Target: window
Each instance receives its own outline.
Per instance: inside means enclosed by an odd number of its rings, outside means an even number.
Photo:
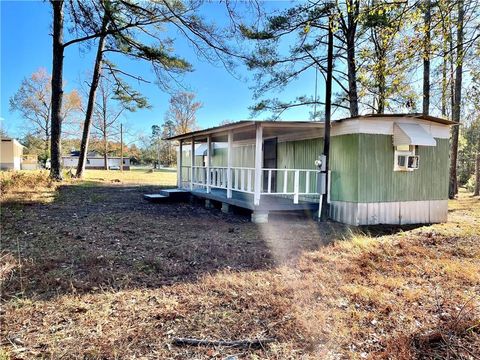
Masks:
[[[401,145],[395,146],[394,157],[394,171],[412,171],[419,168],[419,164],[419,157],[420,156],[416,155],[418,148],[417,146],[409,145]]]

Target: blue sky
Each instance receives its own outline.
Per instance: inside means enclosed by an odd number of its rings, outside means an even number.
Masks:
[[[1,1],[1,114],[3,126],[11,136],[19,137],[23,134],[24,120],[16,113],[9,113],[8,100],[18,89],[23,78],[43,67],[51,73],[51,15],[50,6],[47,1]],[[251,87],[253,83],[251,74],[241,64],[236,71],[241,79],[237,79],[231,75],[222,67],[197,58],[190,45],[175,33],[167,34],[176,39],[176,52],[193,63],[194,71],[183,77],[183,84],[195,92],[199,101],[204,104],[197,117],[199,126],[203,128],[216,125],[223,120],[240,120],[249,118],[250,114],[248,107],[254,103]],[[131,84],[146,96],[153,108],[128,114],[123,120],[134,134],[142,133],[149,134],[151,126],[162,122],[167,109],[169,96],[153,84]],[[66,49],[64,66],[65,92],[79,87],[78,82],[93,68],[93,55],[91,51],[86,51],[78,46],[72,46]],[[312,74],[302,78],[283,92],[271,96],[290,99],[303,94],[312,95],[314,90],[315,75],[312,69]],[[129,71],[153,80],[155,79],[148,63],[120,61]],[[205,8],[205,14],[209,20],[214,19],[221,25],[226,20],[221,3],[214,3]],[[288,120],[308,119],[310,108],[296,108],[284,114],[283,119]],[[268,7],[272,9],[288,6],[289,2],[267,2]],[[67,41],[71,36],[66,32],[65,37]],[[259,118],[266,118],[267,113]],[[320,88],[324,85],[319,81]]]

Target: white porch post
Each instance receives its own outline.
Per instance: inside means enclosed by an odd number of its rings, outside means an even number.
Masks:
[[[257,122],[256,127],[256,132],[255,155],[255,171],[254,194],[254,205],[259,205],[260,201],[261,191],[262,191],[261,187],[262,173],[263,151],[263,129],[261,124]]]
[[[194,173],[195,159],[195,140],[193,136],[191,139],[191,158],[190,177],[190,190],[193,190]]]
[[[227,198],[232,198],[232,173],[231,169],[233,161],[232,162],[233,148],[233,131],[229,129],[228,133],[228,137],[227,158]]]
[[[182,188],[182,173],[183,149],[183,140],[179,140],[179,151],[177,161],[177,186],[178,188]]]
[[[211,161],[211,135],[208,135],[207,138],[207,152],[206,177],[206,189],[207,193],[210,193],[211,191],[211,175],[210,171]]]
[[[299,170],[295,170],[294,177],[294,204],[298,204],[299,200]]]

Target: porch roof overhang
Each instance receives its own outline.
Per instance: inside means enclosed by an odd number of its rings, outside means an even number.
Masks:
[[[225,141],[229,131],[233,131],[235,141],[250,140],[255,139],[256,127],[260,124],[263,129],[263,138],[276,137],[280,137],[284,135],[294,136],[323,137],[324,122],[302,121],[241,121],[201,130],[191,132],[167,138],[164,140],[189,140],[194,138],[196,142],[206,141],[208,136],[211,136],[213,141]]]

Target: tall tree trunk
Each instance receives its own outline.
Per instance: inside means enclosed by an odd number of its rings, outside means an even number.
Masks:
[[[349,102],[350,116],[353,117],[357,116],[359,113],[358,102],[357,79],[356,71],[355,54],[355,39],[349,40],[347,38],[347,57],[348,73],[349,95],[348,93],[349,98]]]
[[[480,194],[480,136],[478,142],[477,148],[478,147],[476,158],[475,178],[475,183],[474,196],[479,196]]]
[[[423,69],[423,114],[427,115],[429,114],[430,100],[430,58],[431,36],[431,29],[430,31],[431,23],[431,5],[430,0],[426,0],[424,18],[425,33],[424,44]]]
[[[349,99],[350,116],[353,117],[359,115],[358,104],[357,77],[355,45],[356,37],[357,20],[359,8],[359,1],[352,1],[348,4],[347,15],[347,22],[348,26],[345,30],[346,43],[347,47],[347,59],[349,94],[348,93]]]
[[[462,82],[463,60],[463,51],[464,31],[463,27],[464,17],[464,0],[458,0],[457,43],[455,78],[454,103],[452,114],[452,120],[460,123],[461,107],[461,92]],[[458,145],[459,131],[458,126],[454,126],[452,136],[452,144],[450,170],[449,193],[449,198],[453,199],[458,192],[457,173],[457,165]]]
[[[51,164],[50,177],[58,181],[62,180],[61,167],[61,139],[62,115],[63,91],[63,66],[64,54],[63,33],[64,19],[63,8],[64,2],[62,0],[51,1],[53,12],[53,56],[52,69],[51,92],[51,143],[50,150]]]
[[[443,53],[442,76],[442,82],[441,105],[441,113],[443,117],[446,117],[447,115],[448,81],[447,78],[448,56],[447,54],[448,50],[448,40],[446,32],[442,35],[444,36],[443,43],[442,48],[443,46]]]
[[[327,220],[329,216],[328,191],[328,176],[329,162],[330,140],[331,111],[332,86],[333,68],[333,38],[332,19],[330,19],[329,24],[328,40],[327,61],[326,87],[325,94],[325,124],[324,143],[323,154],[325,155],[326,167],[326,187],[327,191],[323,198],[321,206],[321,220],[323,221]]]
[[[378,78],[377,89],[378,92],[377,97],[377,114],[382,114],[385,112],[386,94],[386,70],[387,66],[386,61],[386,55],[384,50],[378,47],[377,52],[378,65],[378,69],[377,80]]]
[[[98,44],[92,81],[90,88],[84,124],[79,158],[76,173],[76,178],[82,178],[84,173],[89,141],[92,118],[95,103],[96,93],[101,75],[101,69],[103,61],[103,54],[105,39],[105,35],[99,37],[99,42]],[[108,24],[108,16],[105,12],[102,23],[102,34],[106,31]]]
[[[106,115],[105,106],[103,111],[104,115],[103,123],[104,129],[103,133],[104,149],[104,160],[105,170],[109,170],[108,163],[108,144],[107,125]]]
[[[108,161],[108,155],[107,150],[108,152],[107,145],[107,141],[105,137],[104,140],[104,168],[105,170],[109,170]]]
[[[47,153],[47,155],[50,149],[50,135],[48,131],[48,129],[46,129],[45,132],[45,141],[44,139],[45,153]]]
[[[45,148],[45,153],[47,157],[50,152],[50,143],[51,139],[50,132],[51,126],[50,128],[51,114],[51,104],[47,111],[47,115],[46,115],[44,131],[45,135],[45,140],[44,138],[45,144],[44,143]],[[51,98],[50,101],[51,103]]]
[[[385,112],[385,108],[386,96],[385,97],[386,89],[386,84],[384,59],[380,60],[381,65],[379,73],[378,90],[378,101],[377,114],[382,114]]]

